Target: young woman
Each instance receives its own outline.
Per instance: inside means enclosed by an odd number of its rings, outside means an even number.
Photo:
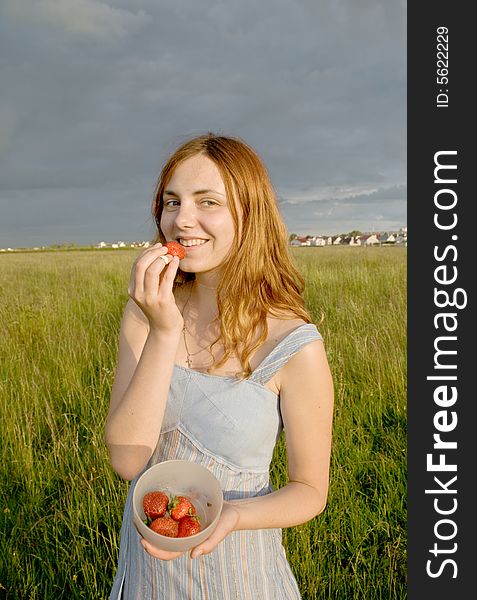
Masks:
[[[305,523],[323,511],[327,500],[333,407],[333,385],[321,337],[305,309],[302,295],[305,283],[288,255],[287,235],[267,172],[257,154],[240,139],[209,134],[190,139],[174,152],[161,171],[152,208],[158,230],[156,243],[141,254],[132,267],[127,303],[120,329],[118,362],[106,427],[106,439],[113,469],[124,479],[132,480],[124,512],[118,566],[110,598],[191,600],[264,599],[300,599],[300,592],[285,555],[280,529]],[[135,480],[145,469],[158,462],[178,458],[198,462],[210,469],[221,482],[225,501],[219,523],[209,538],[186,554],[157,550],[142,539],[132,523],[132,496]],[[289,482],[277,491],[270,485],[268,472],[276,441],[285,428]],[[174,240],[185,246],[186,258],[171,257],[163,243]]]

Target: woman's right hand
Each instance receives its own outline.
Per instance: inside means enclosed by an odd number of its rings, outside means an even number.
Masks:
[[[168,256],[169,264],[162,257],[167,255],[168,249],[159,242],[146,250],[137,258],[132,267],[128,292],[132,300],[139,306],[149,322],[151,330],[162,333],[176,332],[181,330],[183,326],[183,318],[176,304],[173,292],[173,285],[179,264],[179,258]]]

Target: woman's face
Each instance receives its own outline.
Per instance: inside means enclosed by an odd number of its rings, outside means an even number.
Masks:
[[[181,260],[180,267],[183,272],[203,273],[217,268],[223,261],[231,247],[235,236],[235,227],[226,196],[224,183],[216,164],[205,155],[200,154],[186,160],[177,166],[165,187],[163,195],[163,209],[160,222],[160,227],[167,241],[177,241],[186,247],[186,257]]]

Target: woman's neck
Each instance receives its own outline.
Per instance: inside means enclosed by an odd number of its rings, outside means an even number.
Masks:
[[[193,300],[199,311],[199,315],[201,312],[208,313],[212,308],[216,313],[217,307],[217,301],[216,299],[219,280],[217,273],[213,272],[196,274],[194,282],[192,284],[191,296],[191,301]]]
[[[203,283],[197,279],[189,283],[189,289],[186,293],[184,307],[185,313],[190,319],[203,323],[213,321],[217,315],[217,303],[216,296],[217,288],[207,283]]]
[[[220,274],[218,270],[214,268],[214,270],[196,273],[195,274],[194,282],[196,286],[204,288],[213,289],[217,290],[220,278]]]

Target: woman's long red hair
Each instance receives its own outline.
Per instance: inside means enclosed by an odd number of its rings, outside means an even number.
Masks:
[[[163,207],[163,192],[175,168],[185,160],[199,154],[204,154],[216,164],[223,179],[230,210],[234,221],[236,234],[230,251],[222,266],[221,277],[217,290],[217,302],[221,333],[219,338],[224,348],[224,356],[212,366],[219,369],[232,355],[239,358],[243,371],[236,376],[246,378],[251,374],[250,359],[254,352],[268,337],[267,315],[272,315],[287,319],[300,318],[309,323],[311,319],[305,307],[303,297],[304,279],[293,263],[288,248],[288,233],[279,211],[275,193],[265,166],[254,150],[239,138],[221,136],[210,133],[190,139],[182,144],[166,162],[160,174],[154,196],[152,211],[158,231],[156,241],[166,242],[159,225]],[[195,278],[194,273],[185,273],[179,268],[174,286],[180,286]],[[239,205],[241,209],[241,218],[237,209]],[[260,334],[256,340],[257,330]]]

